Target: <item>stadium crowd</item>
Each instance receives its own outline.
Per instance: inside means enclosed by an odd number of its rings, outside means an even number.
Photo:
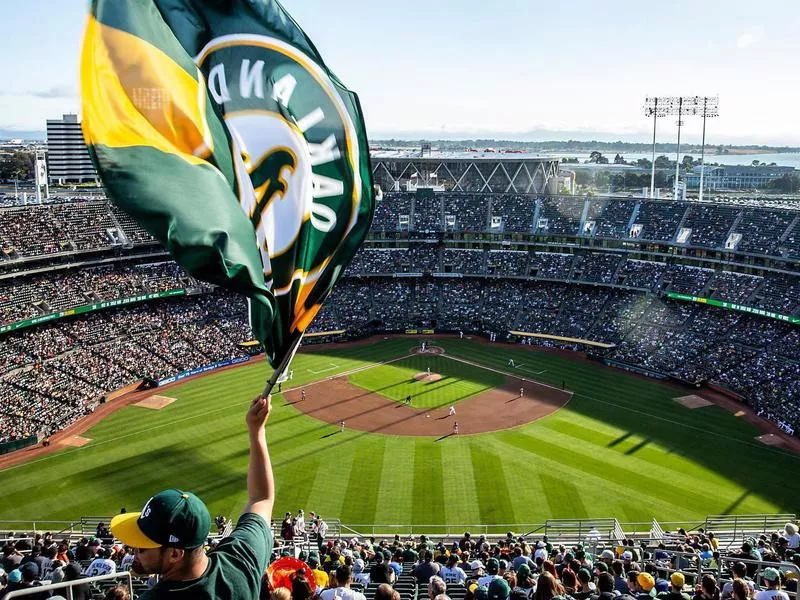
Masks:
[[[746,204],[682,202],[620,198],[597,199],[562,196],[527,196],[516,194],[476,194],[448,193],[426,198],[406,192],[389,192],[377,203],[372,229],[375,234],[416,231],[423,232],[525,233],[559,237],[585,236],[620,240],[629,238],[790,258],[800,258],[800,221],[796,210],[751,206]],[[29,257],[153,243],[153,238],[124,213],[104,200],[81,200],[77,202],[0,209],[0,264]]]
[[[673,376],[691,383],[714,382],[740,394],[755,410],[790,432],[800,431],[800,355],[795,326],[762,316],[669,300],[666,293],[688,294],[787,315],[800,315],[800,279],[789,262],[781,269],[684,260],[659,254],[631,254],[618,247],[549,251],[543,244],[510,246],[480,236],[484,233],[515,231],[560,236],[628,237],[631,228],[642,227],[635,237],[721,249],[738,232],[738,248],[769,255],[800,256],[800,217],[793,211],[732,204],[705,204],[606,198],[538,197],[509,194],[442,194],[427,198],[408,193],[389,193],[377,205],[372,232],[386,234],[396,231],[455,232],[450,241],[425,235],[402,245],[390,236],[363,245],[310,329],[314,332],[345,330],[356,335],[418,327],[479,332],[504,340],[510,330],[544,334],[551,338],[522,338],[523,342],[586,351],[581,339],[613,345],[601,358],[651,374]],[[151,243],[153,238],[107,201],[83,201],[0,210],[0,326],[82,306],[175,289],[206,292],[191,299],[151,302],[44,324],[4,334],[0,349],[0,441],[55,431],[89,411],[109,392],[143,378],[158,380],[192,368],[245,355],[239,344],[250,339],[242,301],[203,286],[172,263],[113,262],[82,267],[66,262],[25,272],[25,260],[61,253]]]
[[[147,379],[158,380],[201,366],[247,356],[240,344],[251,339],[243,302],[229,295],[211,294],[199,298],[163,301],[121,310],[92,314],[64,322],[53,323],[11,334],[4,338],[0,353],[0,443],[39,434],[46,436],[67,426],[79,418],[93,411],[107,394],[132,383]]]
[[[795,523],[787,523],[781,530],[750,536],[724,546],[712,531],[682,529],[646,539],[612,539],[593,526],[577,540],[568,541],[556,537],[508,534],[498,537],[465,533],[459,537],[347,537],[334,534],[320,516],[310,513],[306,523],[302,509],[295,518],[288,512],[283,520],[272,522],[274,544],[268,567],[263,574],[260,597],[265,600],[577,600],[786,600],[797,594],[800,571],[800,536]],[[64,538],[48,533],[8,533],[3,541],[0,562],[0,599],[9,591],[32,589],[49,583],[74,582],[71,594],[77,600],[127,597],[127,586],[118,587],[119,580],[93,581],[87,578],[130,571],[137,551],[117,541],[101,521],[92,536]],[[154,580],[133,571],[133,593],[141,593],[154,585]],[[206,552],[224,543],[224,532],[207,538]],[[217,528],[229,530],[226,518],[216,517]],[[35,598],[50,596],[44,591]]]

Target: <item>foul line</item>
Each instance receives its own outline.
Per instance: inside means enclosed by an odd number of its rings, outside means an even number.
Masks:
[[[332,370],[334,370],[341,367],[338,365],[333,363],[329,363],[331,366],[327,368],[319,370],[314,370],[308,369],[308,372],[313,374],[315,375]]]
[[[574,393],[575,392],[564,390],[560,388],[531,379],[528,379],[512,373],[493,368],[447,354],[443,354],[442,357],[447,358],[486,370],[524,381],[534,383],[538,385],[569,394],[571,398]],[[545,371],[540,372],[544,373]]]
[[[238,403],[235,403],[156,425],[110,439],[92,443],[84,446],[61,452],[50,453],[38,459],[19,463],[0,470],[1,474],[18,468],[42,462],[57,457],[61,457],[84,450],[94,449],[100,446],[143,434],[194,419],[230,410],[231,407],[242,406],[252,404],[252,399]],[[324,382],[339,377],[348,375],[408,358],[413,355],[408,355],[385,361],[370,363],[361,367],[337,374],[305,385],[287,389],[286,392]]]

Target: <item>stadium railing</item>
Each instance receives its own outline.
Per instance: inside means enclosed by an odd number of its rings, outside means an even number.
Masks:
[[[126,580],[131,598],[136,596],[134,588],[133,578],[130,572],[114,573],[92,577],[82,578],[71,581],[32,587],[27,589],[8,592],[4,597],[4,600],[11,600],[15,598],[45,593],[50,593],[56,590],[64,590],[67,600],[73,600],[73,592],[72,588],[77,585],[90,584],[97,582],[102,582],[116,580]]]
[[[704,525],[704,530],[714,532],[723,547],[727,542],[727,548],[749,536],[756,536],[782,529],[787,522],[795,522],[796,515],[787,513],[783,514],[733,515],[715,515],[707,516]]]
[[[745,559],[735,557],[721,556],[716,565],[712,564],[711,559],[701,560],[697,554],[668,550],[664,550],[670,557],[668,564],[664,560],[652,559],[645,560],[645,564],[651,564],[655,570],[669,578],[672,573],[679,571],[690,578],[696,583],[700,581],[703,575],[709,574],[714,576],[720,588],[726,583],[732,581],[732,568],[734,563],[741,562],[748,566],[748,574],[754,582],[762,588],[767,587],[763,577],[763,570],[769,567],[775,568],[784,573],[791,571],[797,571],[797,565],[790,562],[781,562],[777,563],[760,560]],[[791,597],[798,598],[798,593],[783,589]],[[675,562],[685,561],[688,565],[676,565]]]

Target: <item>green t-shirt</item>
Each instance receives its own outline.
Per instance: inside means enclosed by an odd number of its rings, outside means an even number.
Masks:
[[[198,579],[186,581],[161,581],[150,590],[140,596],[138,600],[158,600],[163,599],[178,600],[182,598],[200,599],[251,600],[259,597],[262,575],[266,570],[273,545],[273,537],[268,523],[258,514],[248,513],[241,516],[236,527],[230,536],[222,540],[216,548],[208,554],[209,562],[205,573]]]

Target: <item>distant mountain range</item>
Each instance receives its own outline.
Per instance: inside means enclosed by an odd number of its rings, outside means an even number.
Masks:
[[[435,147],[441,150],[458,150],[473,147],[478,149],[491,148],[513,149],[531,152],[567,152],[586,153],[596,150],[602,152],[648,152],[653,148],[650,143],[635,141],[626,141],[619,139],[619,134],[595,132],[569,132],[539,131],[536,136],[531,132],[510,136],[506,134],[500,134],[496,137],[483,137],[477,138],[472,134],[449,134],[425,132],[405,132],[378,134],[370,140],[372,147],[379,146],[383,148],[399,148],[418,147],[422,140],[429,142]],[[709,142],[706,146],[706,153],[744,154],[800,152],[800,147],[759,145],[746,145],[714,144]],[[4,129],[0,128],[0,141],[19,138],[31,141],[42,141],[46,139],[45,131],[25,131]],[[674,152],[676,148],[674,143],[658,143],[655,150],[660,153]],[[701,147],[696,144],[682,144],[682,151],[689,153],[699,153]],[[540,136],[546,133],[552,134],[548,139]],[[566,140],[564,134],[571,134]]]

